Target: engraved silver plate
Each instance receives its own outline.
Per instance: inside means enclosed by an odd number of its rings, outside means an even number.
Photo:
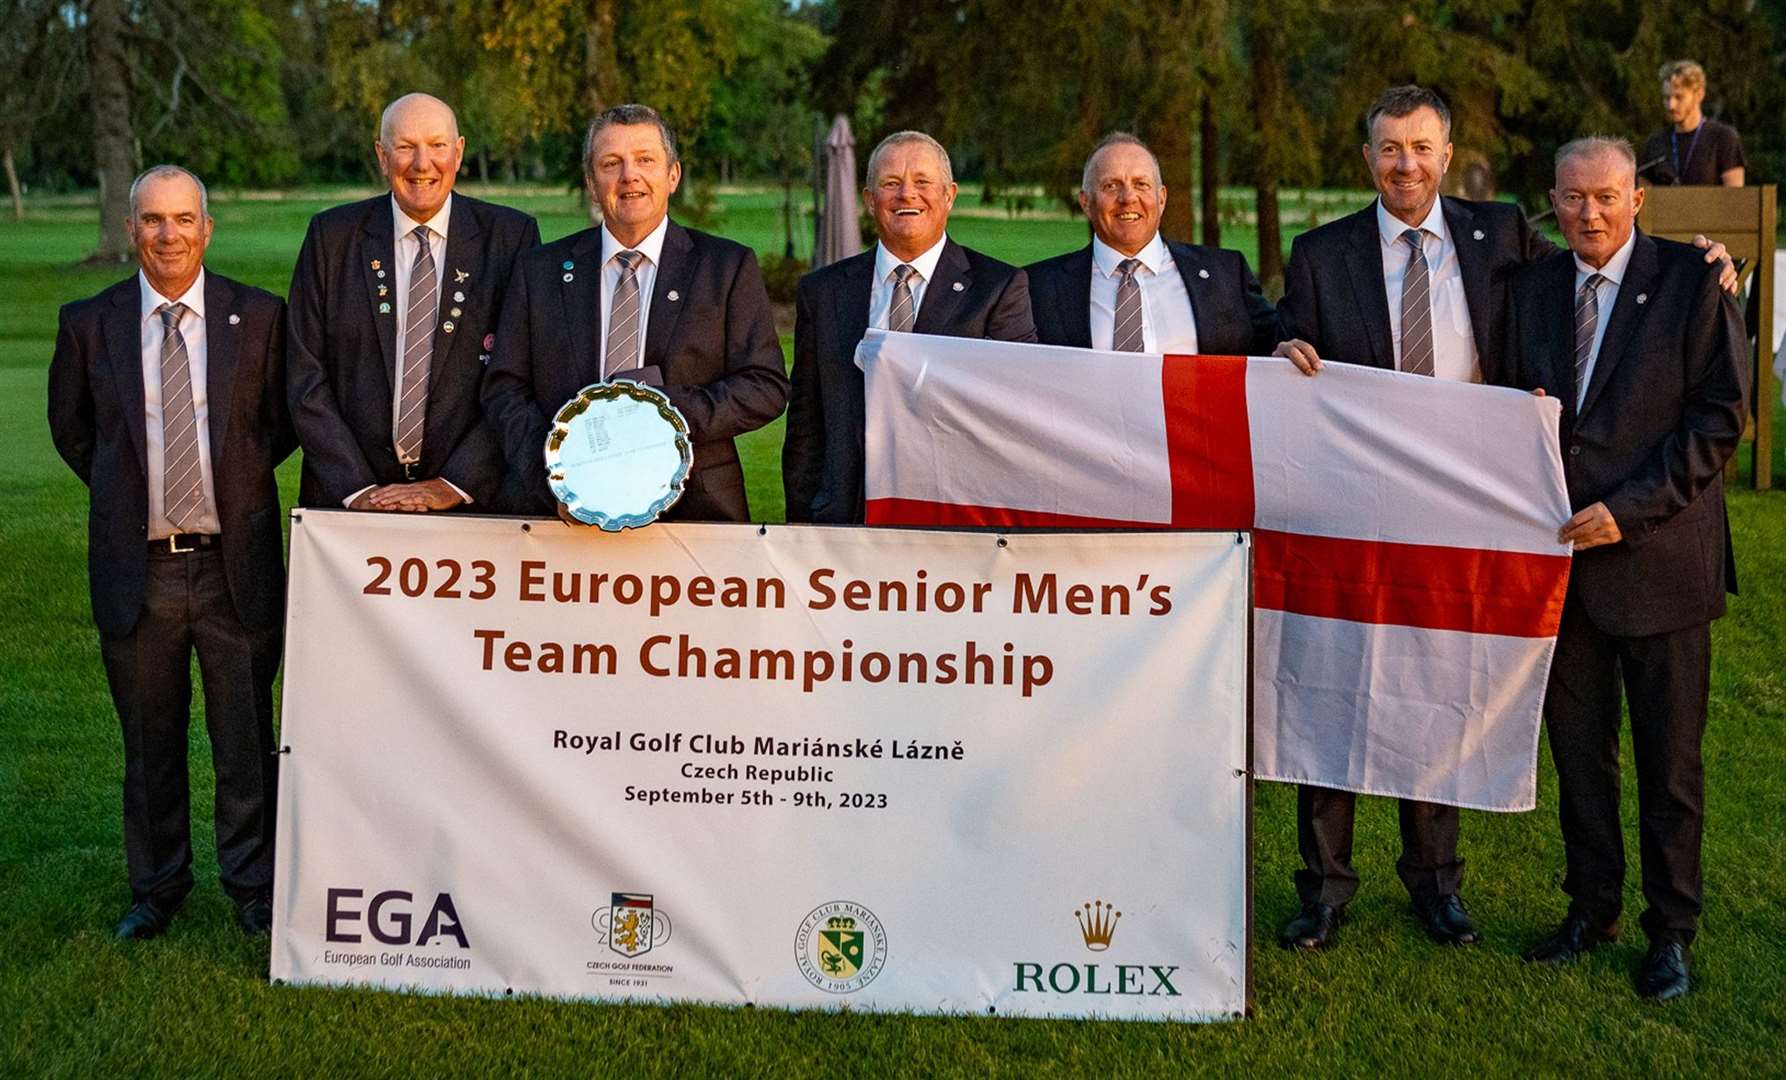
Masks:
[[[553,493],[573,519],[611,532],[642,527],[654,521],[681,497],[693,460],[687,420],[658,389],[628,380],[615,380],[586,387],[557,411],[544,448],[548,482]]]

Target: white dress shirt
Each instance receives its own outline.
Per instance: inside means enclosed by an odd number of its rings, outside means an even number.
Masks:
[[[637,264],[634,271],[639,289],[639,344],[637,364],[644,364],[646,326],[656,278],[669,221],[667,214],[636,248],[627,249],[609,232],[604,224],[601,228],[601,331],[599,335],[599,373],[603,380],[611,376],[606,356],[612,304],[622,273],[622,265],[613,257],[624,250],[635,250],[645,257]]]
[[[895,285],[894,272],[903,263],[882,244],[877,243],[875,260],[874,281],[871,288],[868,325],[872,328],[888,329]],[[921,310],[927,287],[933,278],[947,239],[946,233],[935,245],[909,263],[918,273],[908,279],[907,286],[912,295],[914,319]]]
[[[450,192],[441,207],[429,222],[417,222],[408,216],[392,197],[394,248],[394,286],[396,301],[393,307],[398,316],[398,327],[392,409],[393,446],[401,415],[401,403],[403,399],[404,362],[410,342],[408,308],[413,267],[420,247],[413,231],[425,223],[430,230],[429,245],[436,276],[436,321],[424,331],[431,337],[440,320],[442,284],[447,272],[444,263],[447,233],[451,215],[452,196]]]
[[[1197,329],[1186,285],[1162,237],[1156,232],[1151,241],[1134,256],[1141,264],[1134,276],[1142,297],[1143,353],[1195,354],[1199,352]],[[1108,351],[1114,347],[1115,308],[1120,284],[1119,264],[1128,258],[1095,236],[1092,241],[1093,272],[1090,289],[1091,348]]]
[[[1574,299],[1591,274],[1599,274],[1602,280],[1596,285],[1597,315],[1594,339],[1587,366],[1576,389],[1577,394],[1576,405],[1578,411],[1584,401],[1587,389],[1591,382],[1605,334],[1622,281],[1633,253],[1636,233],[1634,228],[1624,244],[1611,256],[1603,267],[1596,269],[1585,263],[1578,255],[1574,257],[1576,271],[1574,292],[1571,299],[1571,310],[1574,310]],[[1574,356],[1574,342],[1570,341],[1570,357]]]
[[[207,362],[208,358],[204,293],[205,273],[202,266],[193,284],[178,298],[162,297],[139,269],[141,359],[144,389],[146,474],[148,493],[148,540],[160,540],[182,531],[166,518],[164,482],[165,456],[164,408],[161,374],[161,354],[166,331],[158,309],[168,303],[182,303],[187,309],[177,328],[185,342],[190,373],[203,499],[201,514],[185,531],[209,534],[220,533],[208,430]]]
[[[1456,245],[1448,231],[1441,208],[1442,198],[1436,199],[1419,227],[1426,231],[1422,244],[1429,270],[1435,378],[1481,383],[1482,378]],[[1380,248],[1394,351],[1400,371],[1402,344],[1402,295],[1411,249],[1400,237],[1410,226],[1390,214],[1378,199],[1377,208]]]

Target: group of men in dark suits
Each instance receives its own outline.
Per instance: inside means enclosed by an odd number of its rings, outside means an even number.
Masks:
[[[652,109],[620,105],[594,120],[584,146],[585,183],[603,224],[543,246],[531,217],[452,192],[464,146],[450,108],[413,94],[386,110],[376,148],[391,194],[317,214],[303,243],[286,313],[278,299],[203,271],[210,225],[199,180],[173,166],[149,170],[133,189],[131,226],[144,267],[138,277],[64,310],[51,376],[51,427],[60,450],[91,489],[93,606],[126,744],[126,838],[134,905],[117,930],[122,938],[159,934],[191,886],[184,753],[191,649],[199,651],[218,775],[219,861],[244,931],[266,930],[272,823],[271,682],[278,659],[283,580],[274,467],[300,442],[305,452],[300,505],[379,511],[562,513],[546,485],[541,450],[552,411],[586,384],[622,376],[659,386],[690,421],[697,466],[673,518],[742,521],[750,518],[734,437],[789,413],[782,464],[789,522],[863,522],[864,390],[854,351],[868,328],[1148,353],[1281,354],[1313,376],[1326,358],[1544,392],[1564,401],[1564,462],[1576,515],[1559,532],[1578,549],[1546,712],[1562,789],[1570,915],[1531,958],[1563,961],[1614,935],[1622,876],[1616,758],[1620,679],[1628,689],[1637,744],[1650,950],[1637,985],[1650,998],[1683,994],[1699,892],[1700,739],[1706,708],[1709,620],[1721,613],[1730,557],[1718,476],[1743,427],[1742,333],[1720,284],[1729,260],[1636,233],[1631,150],[1623,143],[1586,139],[1560,152],[1556,200],[1569,250],[1553,249],[1513,206],[1438,196],[1450,154],[1448,109],[1430,90],[1391,89],[1369,112],[1364,153],[1380,196],[1370,207],[1297,239],[1282,305],[1272,306],[1239,253],[1164,240],[1158,229],[1167,194],[1154,155],[1132,135],[1110,135],[1087,159],[1079,200],[1093,232],[1088,246],[1020,270],[955,243],[946,230],[957,191],[946,149],[920,131],[888,135],[869,156],[864,192],[880,240],[872,250],[811,273],[798,283],[793,378],[785,376],[763,280],[750,250],[670,221],[666,207],[682,176],[673,132]],[[1283,931],[1287,947],[1327,948],[1354,891],[1351,793],[1304,787],[1298,797],[1301,909]],[[1457,809],[1404,801],[1400,871],[1427,934],[1454,945],[1479,937],[1460,900]]]

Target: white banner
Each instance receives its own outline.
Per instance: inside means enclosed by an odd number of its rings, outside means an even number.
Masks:
[[[1248,537],[1233,533],[1023,534],[667,524],[616,536],[540,521],[303,511],[293,517],[272,971],[276,980],[456,992],[1034,1016],[1218,1019],[1241,1015],[1249,998]]]

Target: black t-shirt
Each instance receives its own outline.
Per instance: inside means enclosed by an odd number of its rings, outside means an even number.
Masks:
[[[1640,164],[1649,164],[1642,172],[1644,180],[1657,185],[1720,185],[1723,172],[1746,166],[1740,135],[1732,126],[1706,118],[1694,132],[1676,133],[1671,126],[1650,136],[1640,156]]]

